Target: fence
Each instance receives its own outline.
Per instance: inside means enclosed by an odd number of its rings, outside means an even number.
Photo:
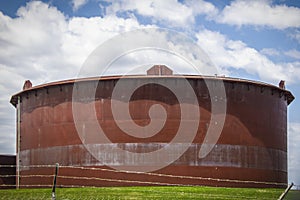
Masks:
[[[59,166],[59,172],[57,178],[57,187],[70,187],[105,186],[131,185],[153,185],[176,186],[207,185],[205,184],[209,182],[213,184],[220,182],[224,183],[228,182],[230,183],[245,184],[245,187],[249,186],[270,187],[287,187],[286,183],[269,182],[259,181],[245,180],[225,179],[204,177],[176,175],[149,172],[127,171],[96,167],[72,166]],[[19,176],[15,174],[1,174],[0,179],[11,178],[19,179],[18,184],[20,185],[0,183],[0,188],[11,187],[52,187],[53,178],[54,178],[55,165],[31,165],[27,166],[20,166],[20,172]],[[0,168],[16,168],[16,165],[0,165]],[[295,188],[299,188],[299,184],[293,187]]]

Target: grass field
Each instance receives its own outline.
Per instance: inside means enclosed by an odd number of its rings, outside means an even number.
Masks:
[[[145,200],[160,199],[232,199],[239,199],[243,200],[254,199],[278,199],[278,198],[284,190],[282,189],[265,189],[243,188],[226,188],[204,187],[103,187],[99,188],[56,188],[56,200],[71,200],[80,199],[84,200],[103,199],[115,200],[120,199],[141,199]],[[8,200],[12,199],[17,200],[22,199],[30,200],[51,199],[51,189],[18,189],[20,190],[11,189],[9,190],[0,190],[0,200]],[[293,200],[300,199],[300,191],[290,191],[286,199]]]

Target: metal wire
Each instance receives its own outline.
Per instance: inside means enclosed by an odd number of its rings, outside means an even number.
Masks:
[[[288,185],[285,183],[271,182],[257,181],[247,180],[227,179],[215,178],[203,177],[187,176],[179,175],[163,174],[146,172],[132,171],[117,170],[101,168],[90,167],[76,166],[60,166],[60,168],[78,169],[82,170],[105,171],[116,173],[137,174],[147,175],[152,176],[164,177],[184,179],[201,180],[211,181],[224,182],[238,183],[251,184],[258,184],[271,185],[284,186]],[[162,183],[158,182],[151,182],[131,180],[113,179],[107,179],[95,177],[72,176],[64,176],[60,175],[57,177],[61,178],[76,179],[80,179],[91,180],[89,179],[114,182],[138,183],[158,185],[166,185],[183,186],[187,186],[184,184]],[[20,166],[20,169],[25,168],[53,168],[56,166],[54,165],[29,165],[27,166]],[[33,177],[52,177],[55,175],[20,175],[21,178],[24,177],[28,178]],[[0,169],[1,168],[16,167],[16,165],[0,165]],[[17,175],[0,175],[0,177],[12,177]]]

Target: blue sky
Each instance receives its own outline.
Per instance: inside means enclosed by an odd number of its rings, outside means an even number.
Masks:
[[[20,90],[25,80],[30,79],[35,85],[58,80],[74,78],[85,59],[99,44],[120,33],[141,28],[152,27],[161,27],[182,32],[191,38],[203,49],[218,68],[221,74],[229,76],[253,79],[277,85],[281,79],[286,80],[286,86],[294,95],[296,99],[289,107],[288,113],[289,131],[289,181],[300,185],[300,150],[298,146],[300,142],[300,103],[298,99],[300,92],[300,1],[294,0],[257,0],[248,1],[242,0],[228,1],[214,0],[210,1],[198,0],[177,1],[173,0],[158,1],[154,0],[140,1],[129,0],[124,2],[117,0],[110,1],[88,0],[50,0],[38,1],[15,0],[11,1],[0,1],[0,109],[0,154],[15,154],[15,110],[9,103],[10,96]]]

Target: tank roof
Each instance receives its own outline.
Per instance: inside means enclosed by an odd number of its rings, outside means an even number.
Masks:
[[[242,83],[249,84],[258,85],[258,86],[274,88],[274,89],[281,90],[287,97],[287,103],[290,104],[295,98],[292,93],[284,88],[270,84],[258,81],[251,80],[231,77],[220,76],[214,75],[216,76],[196,75],[182,75],[173,74],[169,75],[128,75],[124,76],[120,75],[111,76],[93,77],[81,78],[64,80],[60,81],[52,82],[35,86],[26,88],[18,93],[14,94],[11,98],[10,103],[14,105],[15,107],[17,104],[17,97],[23,93],[30,91],[46,88],[52,87],[53,86],[69,84],[73,84],[77,82],[98,81],[113,80],[124,79],[129,79],[152,78],[180,78],[191,79],[214,80],[220,80],[226,82]]]

